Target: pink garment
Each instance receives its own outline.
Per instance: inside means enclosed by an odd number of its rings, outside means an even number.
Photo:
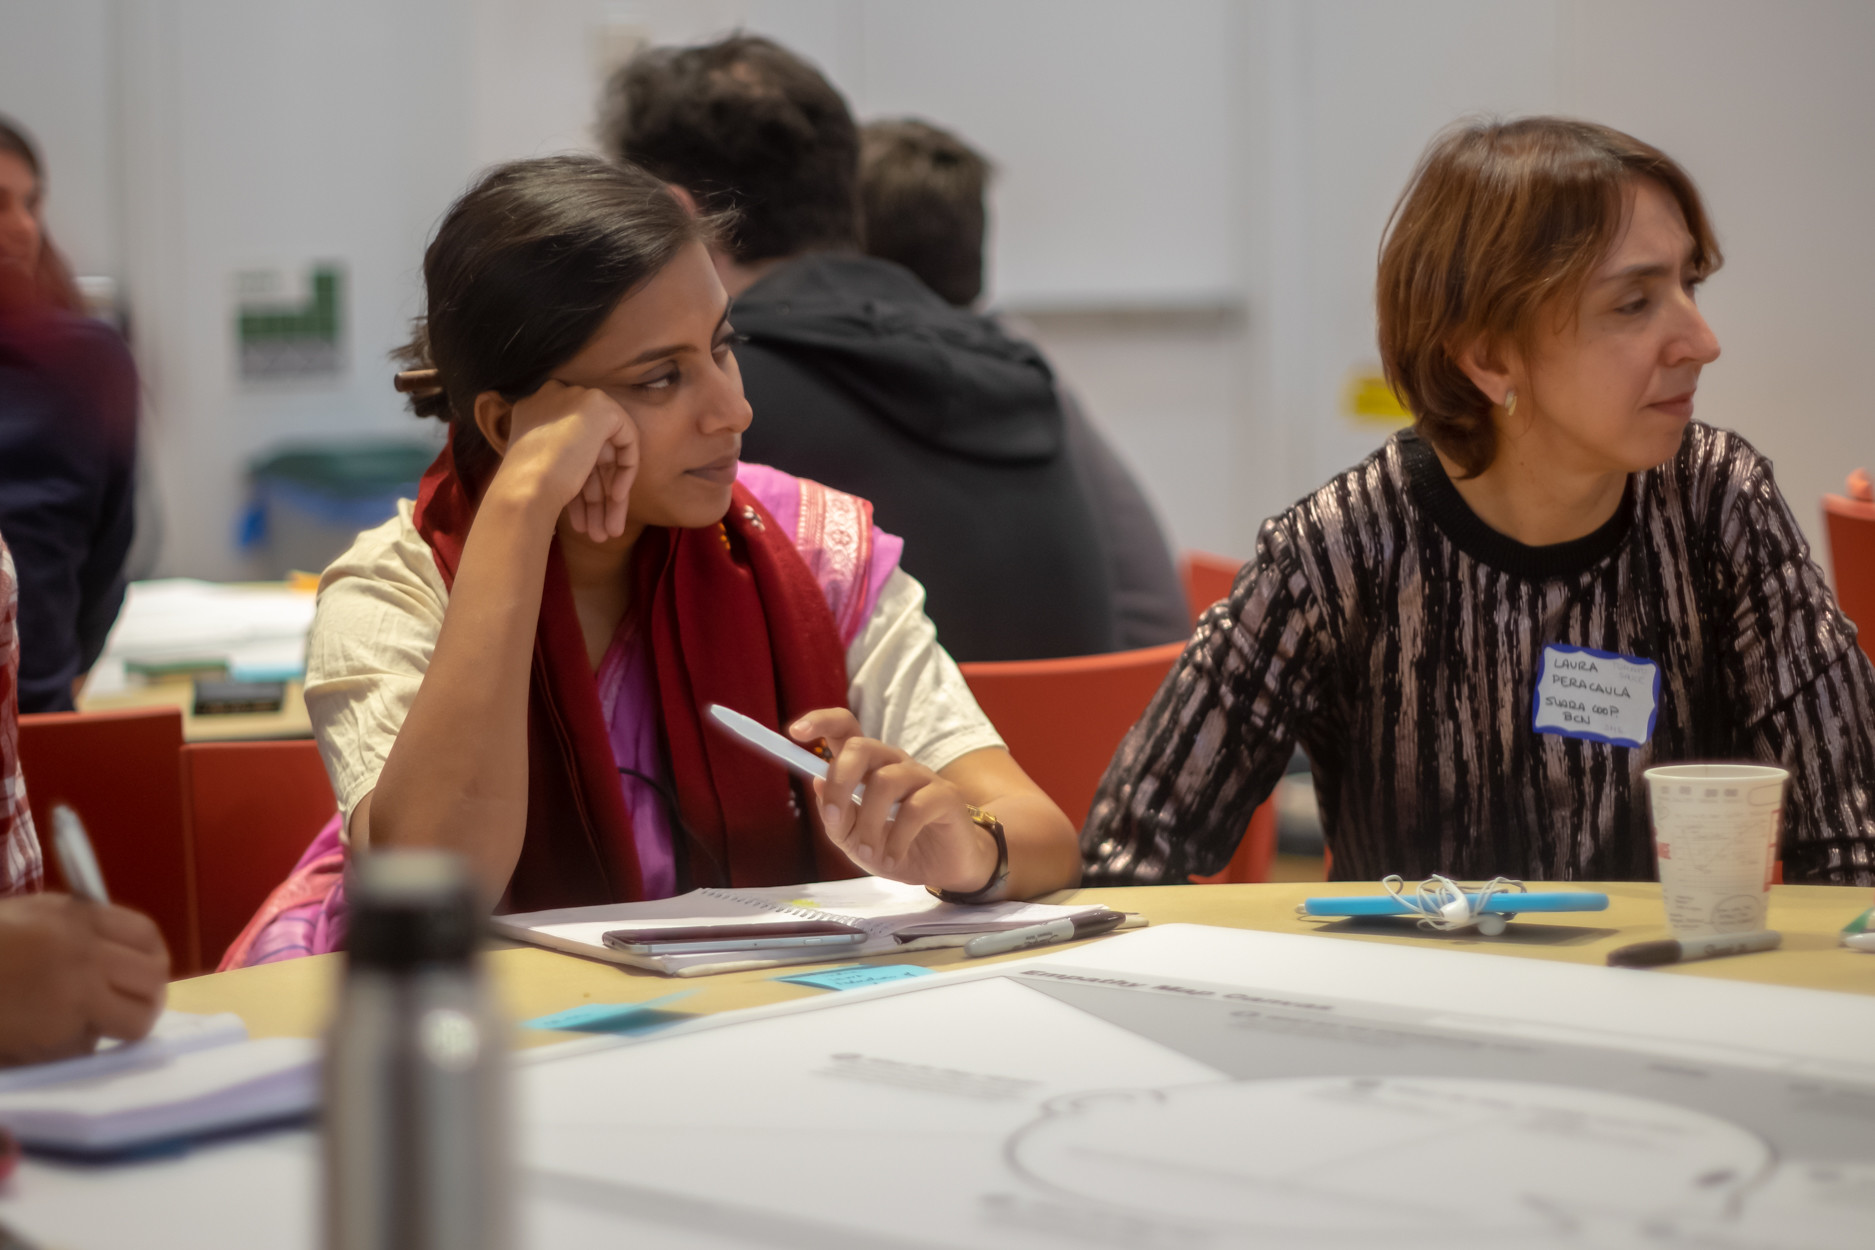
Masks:
[[[342,816],[336,813],[315,837],[285,881],[276,888],[223,956],[217,972],[343,949],[347,918],[343,877],[345,850],[341,840]]]
[[[601,705],[607,712],[608,731],[615,763],[665,783],[658,729],[652,711],[655,705],[649,650],[634,618],[628,614],[609,646],[596,673]],[[664,802],[655,786],[621,771],[620,780],[636,847],[645,898],[665,898],[675,892],[676,863]]]
[[[850,646],[873,613],[885,583],[902,555],[903,541],[872,526],[870,503],[769,467],[743,463],[737,477],[787,532],[826,596],[843,646]],[[342,819],[337,815],[315,838],[285,882],[276,888],[224,956],[219,971],[343,949],[346,927]],[[628,614],[594,672],[616,763],[668,785],[648,652],[643,635]],[[676,862],[667,812],[655,786],[621,773],[621,784],[633,827],[646,899],[665,897],[676,891]]]
[[[903,541],[872,526],[867,502],[770,467],[745,463],[739,467],[738,479],[786,530],[825,594],[843,646],[850,646],[874,611],[881,591],[903,552]],[[628,615],[611,642],[596,673],[602,707],[606,708],[615,763],[667,784],[649,655],[643,636]],[[676,859],[666,805],[653,785],[621,772],[621,786],[632,823],[645,899],[667,897],[676,891]]]
[[[765,465],[740,464],[737,478],[784,527],[821,587],[835,618],[842,644],[849,647],[871,616],[885,583],[903,555],[903,539],[872,526],[869,502]]]

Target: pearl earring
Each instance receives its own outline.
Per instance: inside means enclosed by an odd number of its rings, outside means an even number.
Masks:
[[[1515,390],[1512,389],[1507,391],[1502,404],[1506,417],[1513,416],[1516,408],[1517,396]]]

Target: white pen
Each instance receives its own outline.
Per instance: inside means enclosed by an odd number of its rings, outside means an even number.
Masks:
[[[1125,919],[1125,912],[1111,911],[1060,919],[1021,928],[986,934],[973,938],[963,946],[966,957],[975,958],[1103,934],[1119,926]]]
[[[804,776],[826,780],[828,764],[818,756],[747,716],[718,704],[711,704],[708,710],[710,716],[721,726],[747,745],[769,756],[776,761]],[[863,803],[865,788],[862,783],[851,792],[855,803]],[[886,815],[888,821],[896,818],[900,804],[894,803]]]
[[[108,904],[109,899],[94,851],[81,821],[70,807],[61,802],[52,806],[53,847],[67,884],[73,894],[97,903]]]

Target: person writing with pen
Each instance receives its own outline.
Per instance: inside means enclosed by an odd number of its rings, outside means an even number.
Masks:
[[[0,538],[0,1066],[50,1061],[89,1053],[103,1037],[134,1040],[148,1034],[164,1006],[169,959],[160,931],[148,917],[129,909],[66,894],[42,892],[43,859],[19,764],[16,688],[19,659],[17,583],[11,553]]]
[[[923,614],[921,587],[896,566],[901,543],[872,526],[866,502],[738,459],[742,432],[754,417],[740,390],[728,304],[705,243],[728,223],[693,215],[643,170],[571,155],[512,163],[491,171],[448,212],[424,259],[428,314],[407,353],[414,410],[449,423],[449,444],[397,518],[366,534],[324,574],[309,649],[306,697],[351,847],[440,846],[460,851],[500,910],[528,910],[660,897],[697,885],[773,885],[873,872],[972,901],[1033,895],[1074,884],[1079,868],[1072,826],[1003,748]],[[342,891],[318,888],[315,869],[341,853],[336,821],[224,961],[224,967],[332,947],[342,941]],[[827,750],[830,776],[810,788],[704,721],[717,703]]]

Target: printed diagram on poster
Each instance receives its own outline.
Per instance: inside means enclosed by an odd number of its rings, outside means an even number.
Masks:
[[[324,260],[295,265],[259,266],[237,270],[232,279],[233,317],[238,377],[245,382],[312,380],[340,377],[345,371],[346,275],[341,261]]]
[[[1578,1025],[1497,1016],[1503,959],[1388,947],[1392,974],[1427,988],[1425,1003],[1362,997],[1361,949],[1297,937],[1168,926],[1038,961],[917,980],[705,1022],[632,1046],[537,1063],[521,1076],[522,1148],[540,1228],[587,1231],[644,1244],[1065,1250],[1069,1245],[1174,1250],[1395,1246],[1773,1250],[1858,1244],[1875,1203],[1875,1064],[1767,1053],[1724,1037],[1661,1037],[1634,1007],[1656,991],[1606,971],[1515,961],[1518,984]],[[1783,1017],[1792,1035],[1826,1037],[1869,1010],[1846,997],[1730,984],[1692,988],[1675,1009],[1702,1021],[1714,989],[1739,1013]],[[1308,975],[1261,976],[1298,959],[1313,962]],[[1230,969],[1237,980],[1200,980],[1179,969]],[[1296,988],[1303,979],[1355,991],[1355,997]]]

